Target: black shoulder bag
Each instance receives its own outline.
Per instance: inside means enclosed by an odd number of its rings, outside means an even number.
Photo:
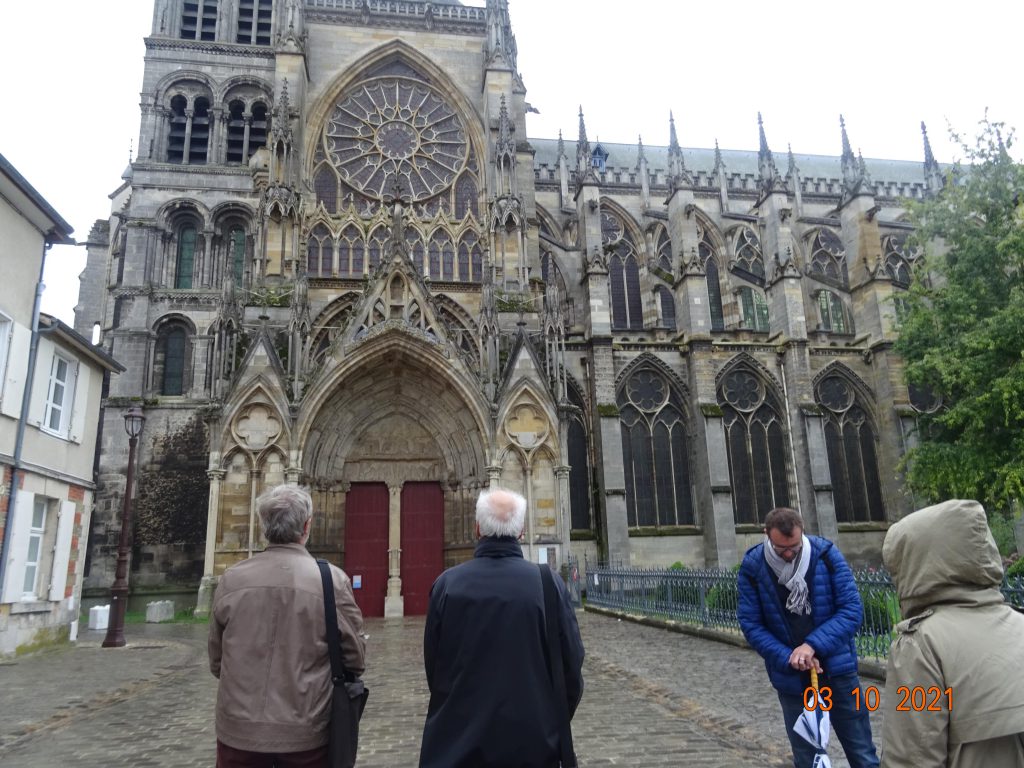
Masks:
[[[574,751],[568,707],[567,693],[565,684],[564,665],[559,638],[560,634],[560,613],[558,595],[550,567],[545,564],[539,564],[543,588],[549,665],[555,697],[555,707],[559,727],[560,765],[564,768],[576,768],[577,762]]]
[[[317,559],[323,584],[325,619],[333,685],[332,701],[329,725],[329,768],[354,768],[358,745],[359,722],[367,700],[369,692],[362,680],[345,671],[341,650],[333,583],[330,567],[326,560]]]

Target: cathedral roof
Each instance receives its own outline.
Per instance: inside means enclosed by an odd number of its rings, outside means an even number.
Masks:
[[[925,181],[921,161],[908,161],[864,158],[874,184],[916,184],[923,185]],[[831,156],[793,153],[801,179],[841,180],[841,159],[839,155]],[[758,150],[723,150],[721,156],[728,175],[748,175],[756,178],[758,174]],[[637,166],[638,144],[616,144],[602,141],[601,145],[608,154],[606,163],[609,170],[633,171]],[[715,164],[715,148],[682,148],[686,167],[694,173],[712,174]],[[558,168],[558,139],[529,138],[529,142],[535,150],[534,167]],[[669,147],[644,144],[644,154],[651,172],[667,172],[669,167]],[[563,140],[564,152],[569,159],[575,157],[576,141]],[[779,169],[784,171],[786,161],[784,154]]]

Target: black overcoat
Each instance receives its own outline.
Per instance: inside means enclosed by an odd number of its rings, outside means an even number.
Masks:
[[[548,768],[558,765],[558,729],[553,690],[547,662],[543,589],[539,568],[523,558],[520,546],[513,538],[484,538],[477,544],[474,559],[443,572],[432,587],[424,639],[424,659],[430,699],[420,754],[420,768]],[[553,579],[559,591],[561,646],[570,716],[574,713],[583,691],[582,666],[584,652],[575,615],[562,579]]]

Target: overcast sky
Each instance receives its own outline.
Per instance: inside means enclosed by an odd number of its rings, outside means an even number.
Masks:
[[[528,100],[541,114],[529,116],[528,136],[576,138],[578,106],[583,105],[590,140],[667,145],[669,109],[673,110],[682,146],[757,149],[757,112],[762,111],[769,143],[775,152],[839,155],[839,113],[844,114],[852,144],[868,158],[922,160],[919,124],[924,119],[938,160],[948,163],[960,154],[948,139],[947,124],[970,136],[988,107],[990,118],[1024,128],[1024,100],[1020,95],[1022,5],[1004,0],[975,0],[971,4],[894,0],[863,0],[857,3],[735,1],[704,3],[639,0],[616,4],[563,0],[509,0]],[[49,0],[45,3],[4,3],[0,23],[5,38],[0,50],[0,71],[4,72],[4,119],[0,121],[0,151],[85,239],[95,219],[109,216],[109,195],[118,185],[139,129],[139,104],[145,37],[150,31],[152,0]],[[85,249],[54,247],[48,258],[43,309],[71,324]]]

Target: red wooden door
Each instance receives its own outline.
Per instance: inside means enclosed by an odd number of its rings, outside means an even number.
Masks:
[[[403,484],[401,499],[401,573],[405,615],[424,615],[427,611],[431,586],[443,569],[443,494],[440,484],[424,482],[408,483]]]
[[[344,569],[353,582],[355,599],[364,616],[383,616],[388,574],[389,495],[386,484],[381,483],[353,483],[346,496],[345,517],[345,558]]]

